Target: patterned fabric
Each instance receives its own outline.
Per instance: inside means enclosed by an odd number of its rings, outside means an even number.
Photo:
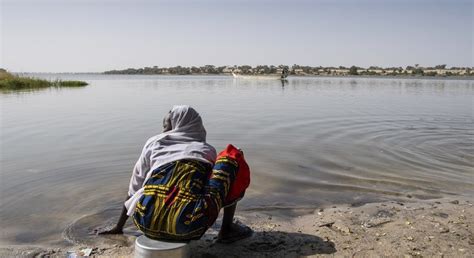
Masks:
[[[164,165],[154,170],[144,186],[144,193],[136,205],[133,219],[137,227],[149,238],[176,241],[199,239],[215,221],[221,208],[238,171],[238,164],[236,160],[225,156],[218,158],[213,168],[207,163],[195,160],[179,160]],[[243,189],[242,196],[245,190]]]

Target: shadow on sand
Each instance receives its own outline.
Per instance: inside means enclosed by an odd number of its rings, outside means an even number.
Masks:
[[[204,238],[198,241],[191,242],[191,257],[199,258],[202,257],[297,257],[314,255],[319,254],[331,254],[337,252],[333,242],[325,241],[319,237],[312,235],[301,233],[290,233],[278,231],[272,231],[270,232],[254,232],[253,236],[249,238],[230,244],[222,244],[216,243],[210,239]]]
[[[314,255],[319,254],[332,254],[336,252],[335,246],[333,242],[324,240],[317,236],[301,233],[274,231],[255,231],[251,237],[229,244],[216,243],[215,239],[221,226],[221,219],[218,219],[215,223],[200,240],[190,242],[191,257],[195,258],[208,257],[285,257],[297,257]],[[135,238],[141,234],[129,220],[124,231],[125,235],[115,235],[97,236],[94,232],[103,228],[108,228],[112,227],[117,219],[116,215],[120,212],[116,209],[109,209],[78,218],[67,227],[63,233],[63,237],[71,244],[98,247],[106,249],[112,249],[119,246],[133,249]]]

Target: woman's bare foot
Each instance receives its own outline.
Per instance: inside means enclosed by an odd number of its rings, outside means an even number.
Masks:
[[[250,237],[253,233],[252,229],[247,226],[244,225],[239,223],[233,223],[229,225],[231,226],[226,227],[222,227],[218,235],[217,242],[220,243],[224,243],[224,244],[236,242],[236,241]]]

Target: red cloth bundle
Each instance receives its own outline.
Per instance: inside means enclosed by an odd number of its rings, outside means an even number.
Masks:
[[[224,150],[219,153],[217,159],[224,157],[230,158],[234,160],[238,163],[238,170],[236,174],[235,179],[231,184],[229,191],[225,199],[225,203],[228,204],[232,203],[239,199],[243,197],[245,193],[245,191],[248,187],[250,183],[250,170],[248,165],[244,158],[243,152],[231,144],[229,144]]]

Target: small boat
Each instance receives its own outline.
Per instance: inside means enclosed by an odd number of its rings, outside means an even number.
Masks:
[[[271,79],[275,80],[276,79],[280,80],[284,80],[288,77],[289,73],[288,68],[287,70],[286,68],[282,70],[281,74],[275,73],[277,74],[273,74],[255,75],[247,75],[237,74],[234,72],[232,72],[233,77],[237,79]]]

